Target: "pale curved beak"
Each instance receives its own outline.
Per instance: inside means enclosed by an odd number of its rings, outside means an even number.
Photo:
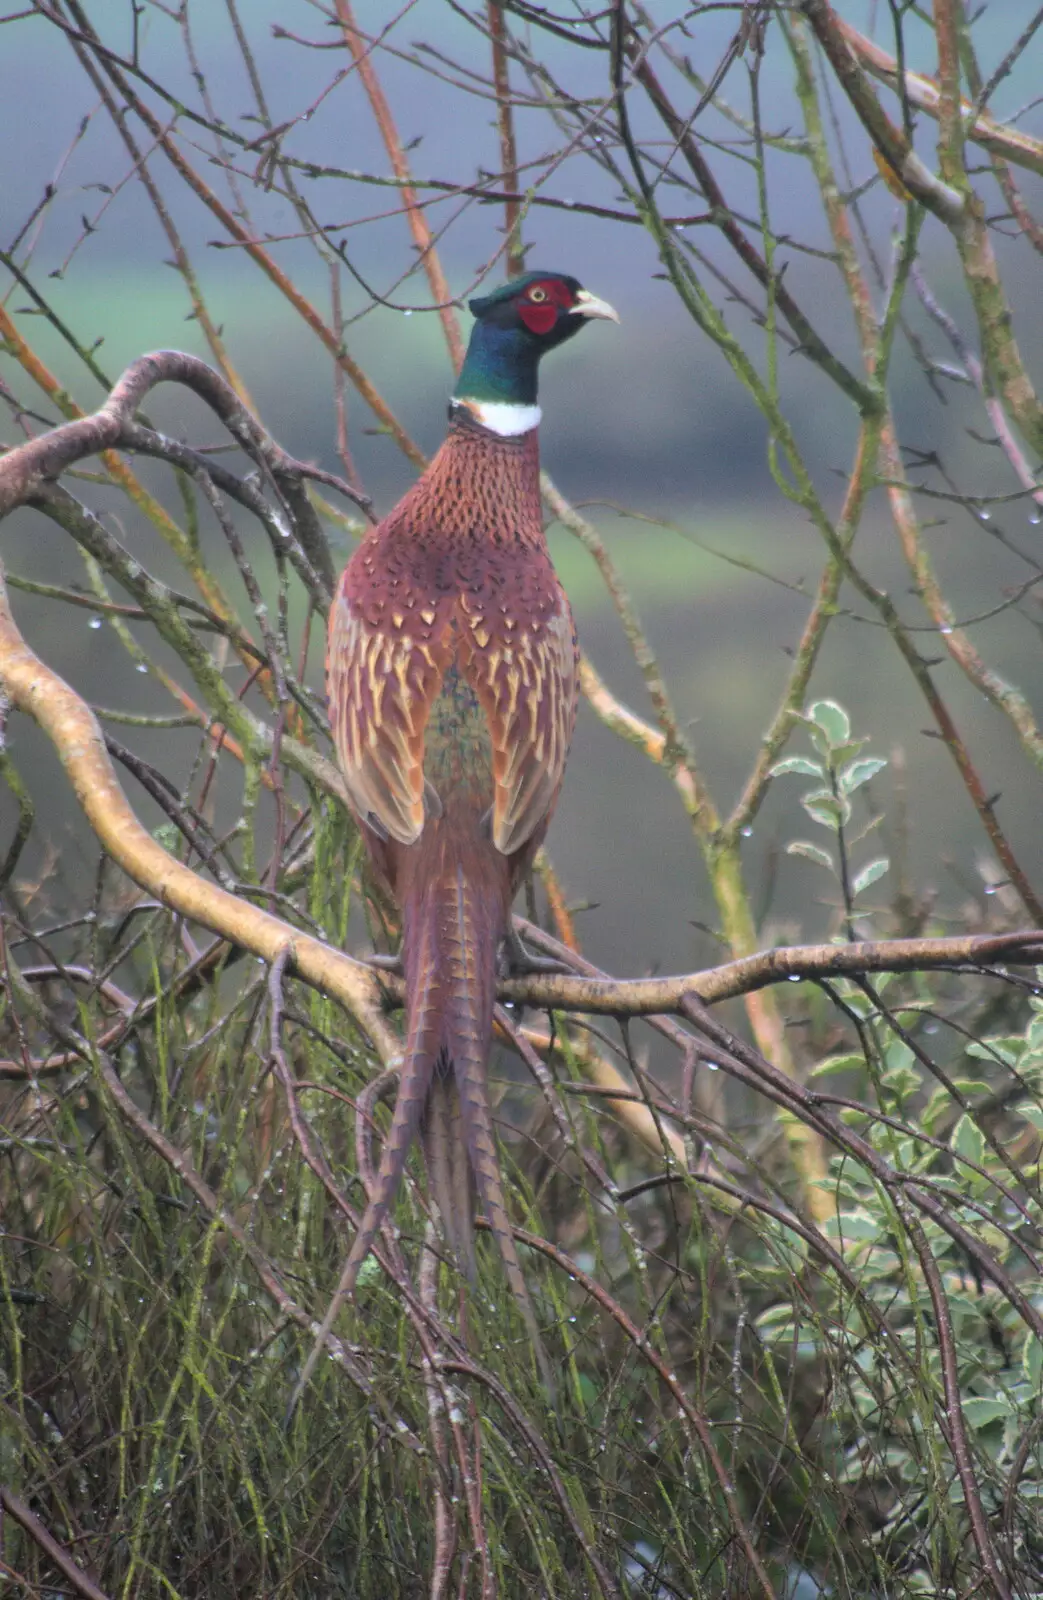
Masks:
[[[576,303],[570,309],[570,313],[580,315],[585,317],[609,320],[619,324],[620,320],[618,313],[608,302],[595,296],[585,289],[580,289],[577,294]]]

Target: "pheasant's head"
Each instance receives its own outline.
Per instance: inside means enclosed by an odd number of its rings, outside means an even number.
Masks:
[[[538,425],[537,376],[540,356],[572,337],[591,319],[620,320],[612,306],[585,290],[574,277],[554,272],[532,271],[516,278],[486,296],[469,301],[469,308],[476,319],[463,368],[454,391],[453,404],[465,406],[483,426],[503,435],[521,434]]]

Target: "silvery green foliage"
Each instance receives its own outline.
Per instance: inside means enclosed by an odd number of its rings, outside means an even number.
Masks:
[[[844,1096],[843,1120],[912,1185],[930,1186],[961,1231],[966,1245],[929,1217],[920,1219],[918,1234],[945,1288],[964,1426],[974,1458],[986,1514],[999,1519],[1018,1497],[1011,1543],[1021,1561],[1037,1563],[1043,1550],[1043,1463],[1037,1443],[1043,1375],[1043,1344],[999,1279],[1017,1282],[1037,1314],[1043,1306],[1032,1262],[1039,1226],[1038,1188],[1019,1182],[1019,1153],[1036,1148],[1043,1125],[1043,971],[1037,967],[1023,1031],[947,1040],[939,1024],[942,979],[880,973],[869,988],[841,978],[833,987],[857,1027],[862,1046],[827,1056],[810,1069],[809,1079],[825,1093]],[[804,1371],[829,1371],[833,1387],[829,1429],[838,1454],[837,1482],[864,1490],[869,1467],[882,1500],[892,1499],[875,1538],[882,1553],[927,1548],[940,1519],[963,1537],[963,1500],[955,1480],[937,1472],[928,1444],[941,1385],[942,1350],[932,1297],[905,1208],[863,1168],[839,1155],[831,1161],[827,1183],[832,1205],[823,1230],[851,1273],[846,1286],[838,1275],[823,1274],[819,1299],[782,1292],[755,1318],[756,1330],[777,1361]],[[902,1593],[938,1593],[927,1561],[914,1561]],[[982,1271],[971,1250],[996,1263],[994,1276]]]
[[[850,717],[837,702],[826,699],[812,702],[800,719],[807,729],[813,753],[793,755],[778,761],[771,770],[772,777],[793,774],[811,777],[816,783],[801,796],[801,803],[811,819],[834,836],[835,850],[809,841],[796,839],[787,844],[787,853],[808,859],[827,869],[841,885],[847,900],[853,901],[887,872],[890,863],[887,857],[871,858],[856,870],[850,871],[849,853],[881,820],[874,815],[853,838],[848,833],[853,817],[851,796],[888,766],[885,758],[861,754],[869,739],[851,737]]]

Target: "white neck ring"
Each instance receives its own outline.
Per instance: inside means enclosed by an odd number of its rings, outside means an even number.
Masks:
[[[490,402],[467,398],[455,398],[454,403],[466,408],[481,426],[502,437],[515,437],[531,431],[539,426],[542,414],[539,406],[514,403]]]

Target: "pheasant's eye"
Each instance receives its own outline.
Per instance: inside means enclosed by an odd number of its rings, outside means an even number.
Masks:
[[[539,304],[544,302],[548,299],[547,291],[539,287],[533,287],[529,293],[529,298],[531,302]]]

